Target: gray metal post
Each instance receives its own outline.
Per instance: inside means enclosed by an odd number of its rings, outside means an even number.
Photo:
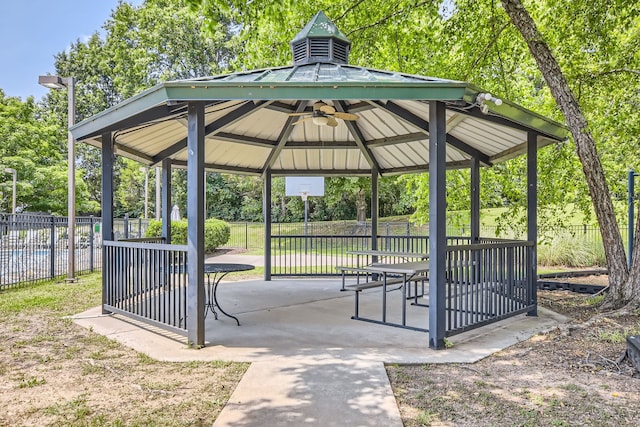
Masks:
[[[305,235],[304,241],[304,245],[305,255],[307,255],[308,247],[308,197],[306,194],[303,196],[304,204],[304,237]]]
[[[155,171],[155,219],[160,221],[161,217],[161,210],[162,212],[161,203],[161,168],[156,166]]]
[[[91,272],[95,271],[94,270],[94,233],[95,235],[94,228],[94,218],[92,214],[89,218],[90,222],[89,239],[89,262],[90,266],[89,267]]]
[[[446,267],[446,125],[445,106],[442,102],[430,101],[429,106],[429,231],[430,264],[429,279],[429,347],[435,349],[445,349],[446,317],[446,279],[445,275]]]
[[[75,123],[75,116],[76,112],[75,105],[75,78],[70,76],[66,78],[66,82],[68,98],[68,192],[68,268],[67,266],[68,273],[66,281],[71,282],[76,282],[75,271],[75,212],[76,208],[75,197],[75,140],[70,130]]]
[[[129,238],[129,215],[127,212],[124,216],[124,238],[127,239]]]
[[[271,172],[267,170],[264,175],[263,204],[264,237],[264,262],[265,266],[264,273],[264,281],[271,281],[271,205],[272,194],[271,192],[272,180]]]
[[[196,347],[204,346],[205,341],[204,316],[204,210],[203,202],[204,182],[204,102],[189,102],[188,107],[188,125],[187,146],[188,150],[187,167],[187,217],[188,221],[187,242],[187,323],[187,335],[189,344]]]
[[[171,174],[172,176],[171,167],[171,160],[167,158],[162,161],[162,199],[161,197],[162,205],[162,236],[167,244],[171,244],[171,212],[172,208],[171,199]]]
[[[634,199],[635,191],[634,187],[635,181],[635,177],[639,175],[632,170],[629,170],[628,173],[628,250],[627,254],[628,260],[628,266],[630,269],[632,262],[632,256],[634,240],[634,225],[635,221],[634,208]]]
[[[39,84],[51,89],[58,89],[67,88],[68,104],[68,112],[67,116],[68,122],[68,142],[67,146],[68,150],[68,197],[67,214],[68,218],[67,241],[67,282],[75,282],[75,225],[76,227],[75,214],[76,207],[75,198],[75,140],[71,132],[71,128],[75,123],[76,108],[75,107],[75,79],[73,76],[65,77],[46,75],[48,76],[39,76],[38,80]],[[15,205],[14,207],[14,216],[15,214]]]
[[[113,186],[114,173],[113,169],[114,159],[114,150],[112,137],[111,133],[106,133],[102,135],[102,204],[101,208],[102,212],[102,224],[101,229],[103,242],[109,241],[113,241],[113,203],[114,199]],[[106,246],[103,245],[102,252],[103,265],[102,284],[102,314],[110,313],[104,307],[107,302],[108,281],[108,276],[107,272],[110,266],[115,261],[110,259],[106,255]]]
[[[378,170],[374,167],[371,172],[371,240],[371,250],[377,250],[378,248],[377,240],[378,234],[379,205]],[[376,256],[373,261],[377,260]]]
[[[476,243],[479,241],[480,229],[480,163],[478,158],[474,157],[471,161],[470,178],[471,183],[470,220],[470,231],[472,243]]]
[[[56,226],[55,221],[55,216],[52,215],[51,218],[50,244],[50,277],[52,280],[55,276],[55,265],[56,255],[55,250],[56,244],[55,239],[56,241],[56,234],[55,230]]]
[[[529,263],[529,278],[531,297],[531,302],[535,305],[533,309],[526,314],[529,316],[537,316],[537,134],[529,131],[527,141],[527,240],[533,242]]]

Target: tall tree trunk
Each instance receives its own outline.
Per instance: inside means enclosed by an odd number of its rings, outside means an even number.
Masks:
[[[607,298],[607,305],[611,307],[619,307],[640,296],[633,295],[631,283],[627,284],[629,276],[623,244],[603,170],[592,135],[588,131],[587,122],[557,62],[529,14],[519,0],[502,0],[502,5],[512,22],[522,35],[528,47],[565,118],[574,140],[577,154],[581,162],[601,231],[609,276],[610,289]]]

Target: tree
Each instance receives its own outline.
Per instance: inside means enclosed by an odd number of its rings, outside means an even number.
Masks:
[[[67,214],[67,164],[63,157],[64,147],[62,141],[66,140],[66,124],[63,135],[56,123],[44,119],[41,110],[31,97],[24,102],[14,97],[6,97],[0,89],[0,164],[0,186],[3,195],[0,199],[0,211],[11,211],[12,176],[4,173],[4,168],[10,167],[17,171],[17,210],[25,212],[47,212],[59,215]],[[78,206],[90,209],[86,188],[81,182],[77,189]]]
[[[588,126],[587,121],[558,63],[530,15],[519,0],[502,0],[503,7],[516,28],[520,31],[563,114],[574,139],[577,154],[581,161],[602,235],[609,274],[609,292],[607,298],[609,307],[619,307],[626,304],[640,305],[640,248],[640,236],[636,235],[636,245],[634,261],[630,275],[627,267],[625,253],[605,175],[595,143]],[[640,218],[635,228],[640,231]]]
[[[623,193],[625,169],[639,166],[639,121],[636,114],[640,90],[640,72],[637,68],[637,55],[640,45],[640,29],[636,18],[640,12],[638,3],[621,0],[606,2],[540,0],[527,2],[544,29],[541,35],[519,1],[502,1],[503,9],[493,0],[362,2],[299,1],[295,2],[188,0],[196,7],[221,10],[239,23],[241,41],[247,49],[244,61],[247,67],[281,65],[289,60],[287,43],[318,9],[324,10],[353,42],[350,62],[361,65],[468,81],[560,121],[564,117],[572,132],[578,156],[572,155],[569,143],[546,148],[539,153],[540,206],[543,225],[556,223],[558,210],[570,212],[569,205],[579,207],[587,217],[593,209],[602,228],[612,288],[609,298],[614,306],[637,299],[640,268],[634,263],[629,277],[615,215],[616,207],[608,193],[612,187],[614,196]],[[511,208],[510,217],[523,208],[524,188],[513,185],[514,177],[521,176],[522,160],[517,159],[499,167],[482,172],[483,189],[489,186],[491,202],[503,201]],[[589,132],[598,129],[599,151]],[[552,56],[548,44],[552,44],[558,58]],[[563,76],[559,63],[567,70],[568,79]],[[580,167],[587,181],[580,179]]]
[[[147,0],[139,8],[122,1],[104,25],[105,35],[103,39],[97,31],[86,41],[76,41],[69,50],[55,54],[56,74],[76,77],[76,97],[77,121],[91,116],[164,80],[187,78],[215,74],[224,70],[236,53],[230,41],[232,29],[224,19],[217,17],[209,22],[205,28],[203,16],[190,9],[184,1]],[[98,211],[101,198],[101,181],[100,154],[97,149],[86,144],[77,144],[77,164],[80,175],[78,184],[85,183],[90,193],[92,212]],[[64,91],[50,91],[42,103],[57,123],[61,134],[66,135],[66,96]],[[122,194],[116,209],[118,216],[127,213],[134,215],[141,213],[139,202],[133,203],[131,196]],[[129,167],[118,157],[115,164],[116,190],[120,184],[121,175],[130,180],[139,177],[138,173],[120,175]],[[180,180],[179,174],[174,174],[176,181]],[[86,212],[78,205],[80,212]]]

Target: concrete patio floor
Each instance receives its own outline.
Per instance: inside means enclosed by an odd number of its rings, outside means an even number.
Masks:
[[[116,315],[102,315],[99,306],[73,317],[76,323],[122,343],[157,360],[172,361],[217,360],[253,362],[213,425],[226,426],[402,426],[402,422],[384,366],[388,363],[408,364],[421,363],[472,363],[529,337],[566,321],[565,317],[541,308],[537,317],[522,315],[452,337],[452,348],[436,351],[428,348],[428,333],[375,324],[351,319],[354,311],[354,297],[352,291],[340,292],[341,279],[306,279],[253,280],[221,283],[218,292],[218,300],[225,310],[239,318],[241,325],[237,326],[233,319],[220,315],[217,321],[210,313],[206,319],[206,347],[197,350],[186,347],[186,338]],[[362,292],[360,316],[379,318],[381,311],[381,289]],[[428,327],[428,308],[408,305],[408,324],[424,328]],[[401,299],[400,291],[388,292],[389,319],[398,319]]]
[[[370,361],[386,363],[471,363],[565,321],[563,316],[541,308],[537,317],[522,315],[451,337],[452,348],[436,351],[428,348],[428,333],[350,319],[354,312],[354,297],[352,291],[340,292],[340,279],[299,279],[254,280],[233,282],[223,280],[218,291],[218,299],[225,311],[238,317],[241,325],[237,326],[234,320],[220,314],[217,321],[210,312],[205,320],[207,345],[202,349],[196,350],[186,347],[186,338],[119,316],[101,316],[99,307],[74,316],[76,323],[85,326],[159,360],[174,361],[200,360],[265,361],[282,358],[304,357]],[[379,319],[381,315],[381,289],[363,291],[360,303],[360,316]],[[428,309],[407,304],[407,325],[428,328]],[[388,292],[388,320],[399,319],[401,298],[400,291]],[[421,301],[428,302],[428,296]]]

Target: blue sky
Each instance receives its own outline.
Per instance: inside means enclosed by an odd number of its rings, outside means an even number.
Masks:
[[[3,2],[0,20],[0,87],[7,96],[21,97],[24,101],[31,94],[37,101],[46,93],[47,89],[38,85],[38,76],[54,72],[54,55],[67,49],[74,42],[79,39],[83,41],[96,31],[102,32],[102,25],[109,17],[118,4],[118,0],[57,0],[53,1],[35,0],[13,0]],[[138,5],[142,3],[142,0],[130,0],[126,2]]]

